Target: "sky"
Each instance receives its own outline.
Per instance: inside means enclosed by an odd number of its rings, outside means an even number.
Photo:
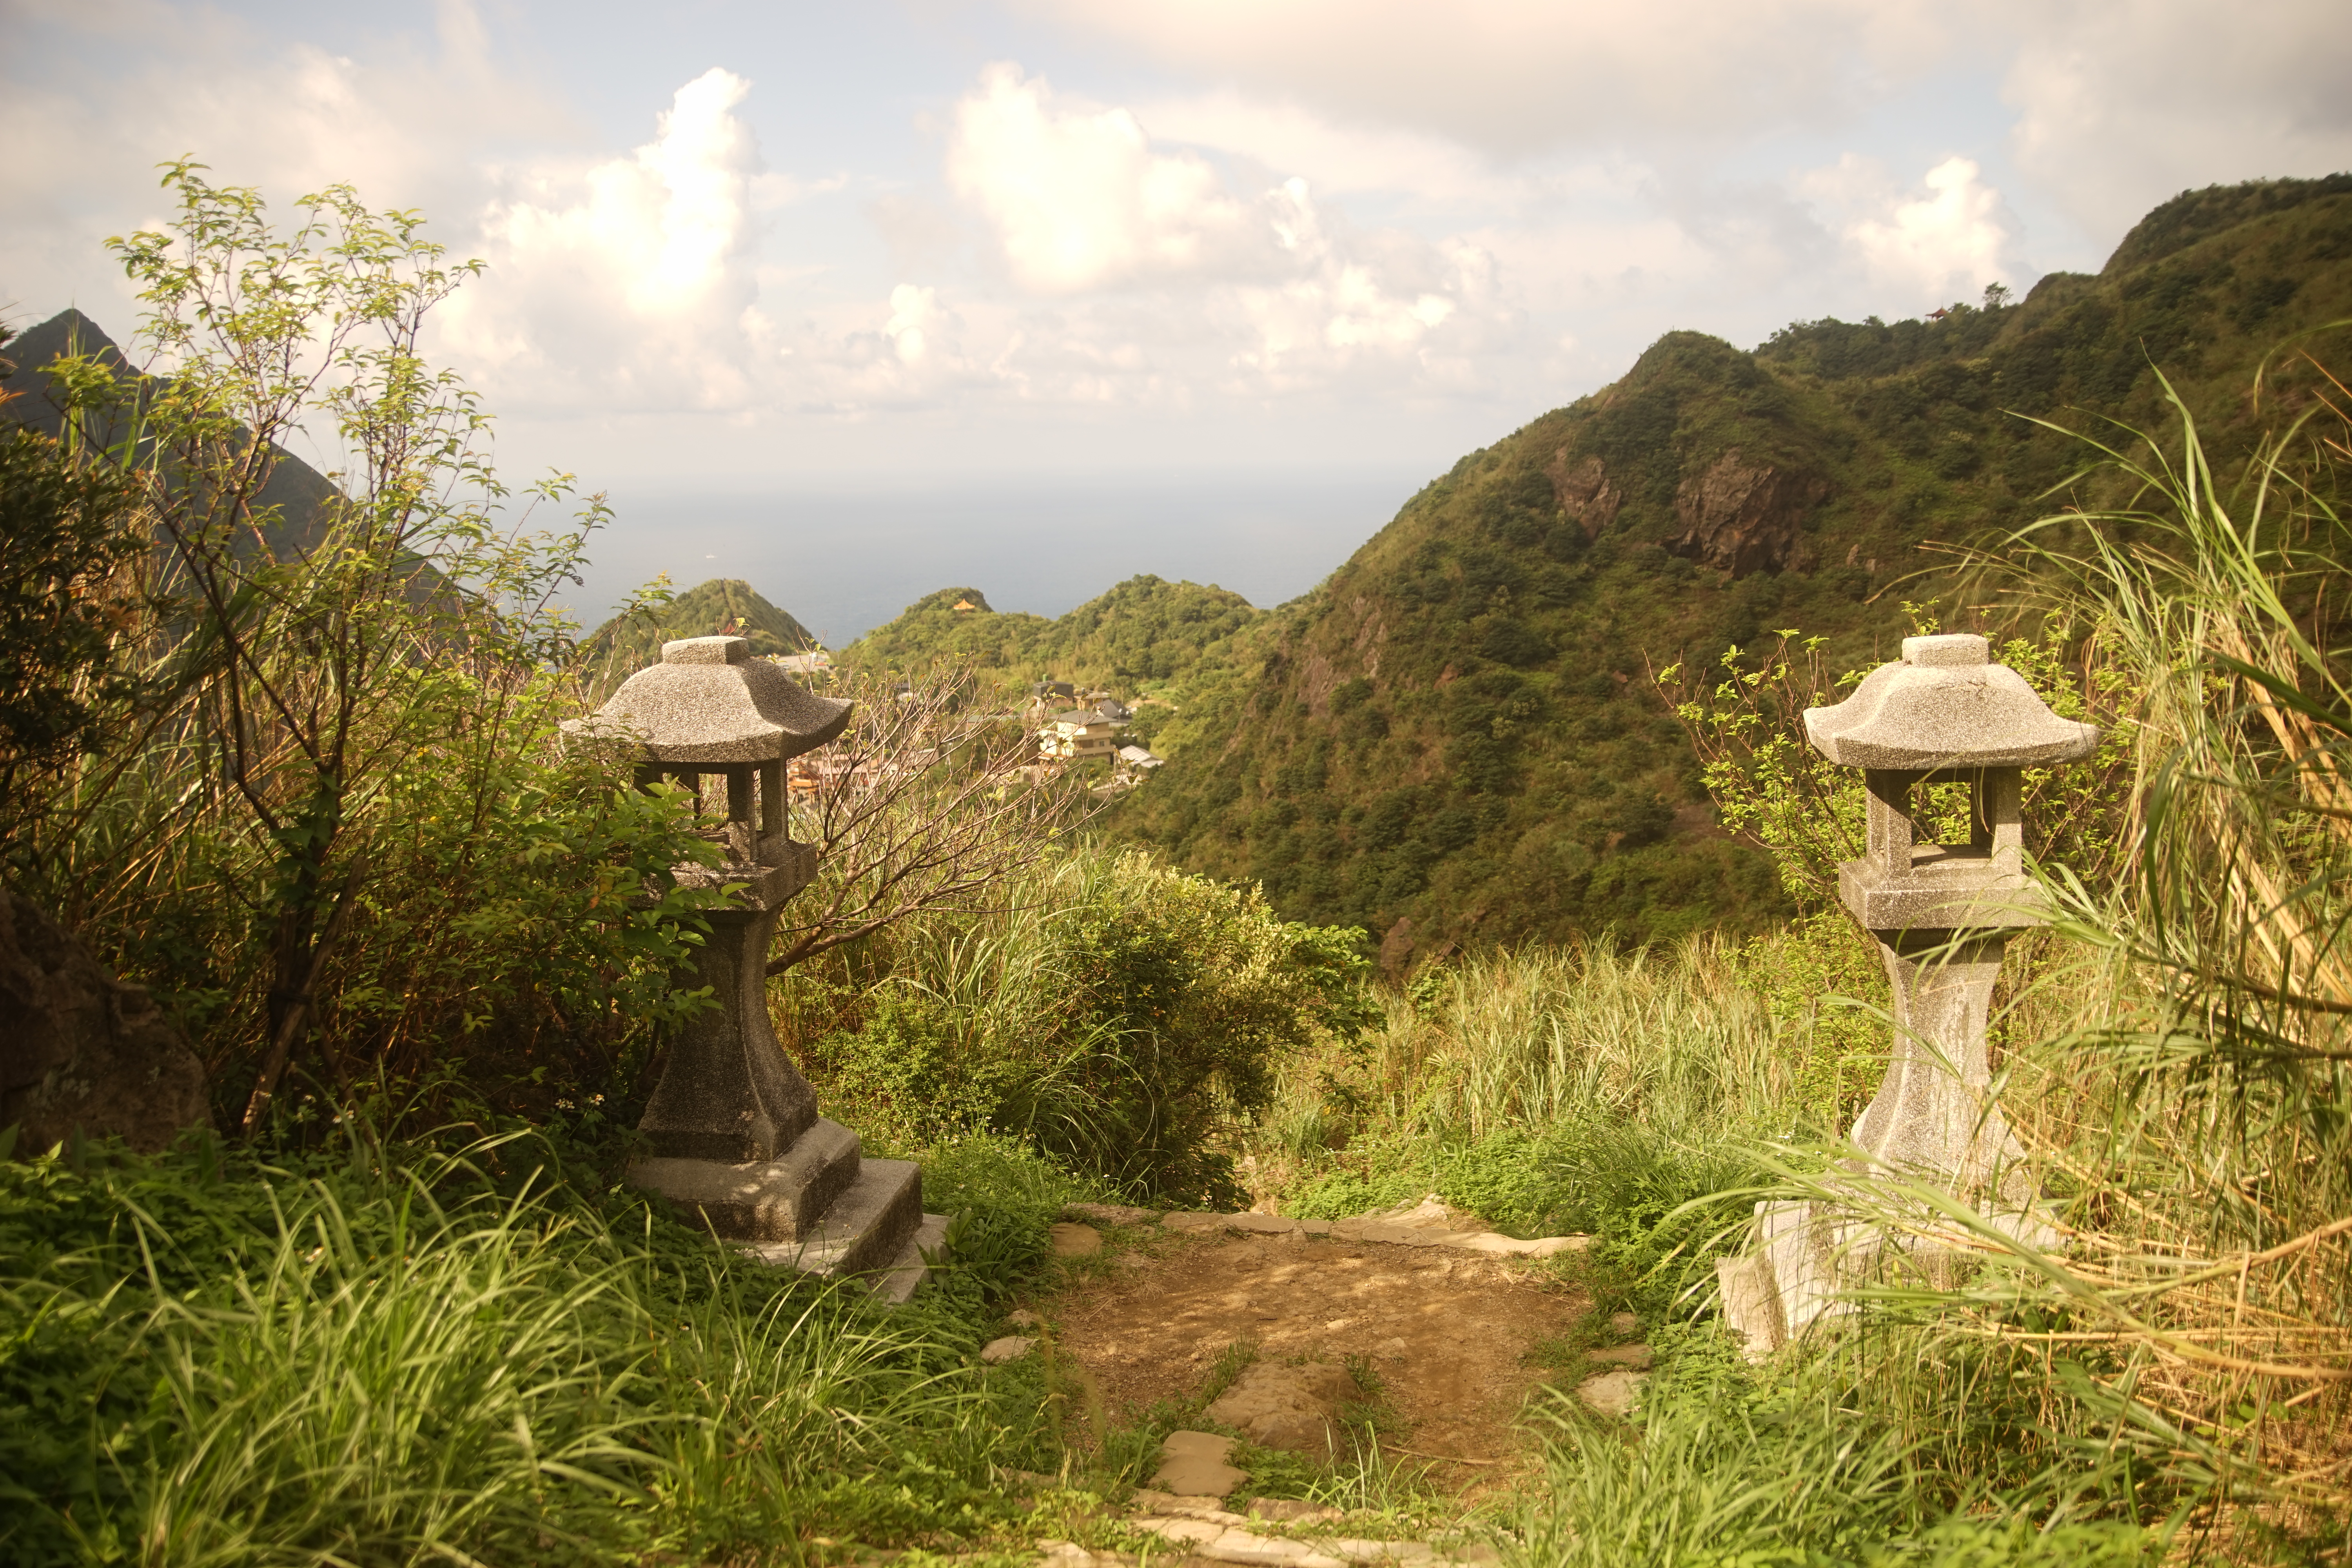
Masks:
[[[980,586],[996,607],[1057,614],[1137,572],[1217,582],[1268,605],[1308,590],[1457,458],[1621,375],[1660,333],[1692,328],[1750,347],[1792,320],[1908,316],[2059,270],[2093,271],[2147,207],[2196,185],[2352,169],[2352,7],[2329,0],[2229,6],[2177,0],[868,0],[864,5],[583,0],[1,4],[0,321],[21,328],[72,303],[127,339],[139,309],[103,241],[167,217],[155,164],[193,154],[219,184],[257,187],[283,222],[303,193],[346,181],[373,207],[419,209],[452,254],[487,266],[435,315],[426,345],[498,414],[499,467],[511,479],[559,468],[615,507],[574,601],[591,622],[635,583],[739,575],[838,642],[944,584]]]

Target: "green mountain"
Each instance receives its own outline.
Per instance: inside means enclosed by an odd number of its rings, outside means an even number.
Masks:
[[[2097,275],[2052,274],[2023,300],[1956,306],[1929,321],[1796,323],[1750,353],[1699,332],[1668,333],[1619,383],[1537,419],[1432,482],[1316,591],[1276,612],[1235,612],[1158,675],[1159,625],[1120,625],[1215,591],[1138,579],[1057,623],[1024,616],[995,644],[1004,671],[1155,683],[1174,704],[1151,742],[1171,763],[1114,808],[1108,825],[1197,870],[1260,881],[1286,916],[1388,930],[1405,918],[1419,947],[1613,930],[1636,940],[1774,918],[1783,899],[1764,860],[1716,826],[1691,750],[1648,672],[1679,659],[1703,664],[1782,627],[1826,637],[1832,668],[1853,668],[1890,657],[1907,623],[1901,601],[1933,597],[1946,557],[1922,546],[1981,542],[2052,508],[2044,494],[2083,466],[2084,448],[2032,418],[2095,429],[2103,416],[2154,429],[2165,424],[2158,365],[2199,414],[2211,451],[2241,447],[2323,383],[2292,354],[2271,361],[2261,406],[2246,392],[2274,346],[2352,315],[2352,175],[2189,192],[2148,215]],[[910,613],[866,640],[908,661],[934,646]]]
[[[971,665],[1013,685],[1055,678],[1149,696],[1191,678],[1234,637],[1263,616],[1240,595],[1226,590],[1145,574],[1129,579],[1056,620],[1024,613],[994,613],[978,588],[945,588],[924,597],[892,622],[842,650],[842,664],[907,671],[940,663]]]
[[[800,652],[819,647],[819,639],[788,613],[771,603],[740,579],[711,579],[676,595],[664,606],[633,615],[617,616],[594,630],[583,647],[593,668],[609,668],[624,676],[659,659],[662,644],[671,640],[725,633],[745,636],[754,655],[768,656]]]

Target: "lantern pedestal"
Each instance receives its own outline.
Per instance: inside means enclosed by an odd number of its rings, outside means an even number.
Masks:
[[[1840,866],[1841,900],[1874,936],[1892,984],[1896,1039],[1886,1078],[1849,1133],[1859,1157],[1845,1163],[1845,1176],[1921,1182],[1956,1197],[1974,1212],[1974,1225],[2027,1247],[2050,1247],[2058,1235],[2039,1215],[2023,1151],[1990,1094],[1989,1009],[2008,938],[2046,921],[2045,899],[2022,870],[2021,769],[2088,756],[2099,732],[2051,712],[2017,673],[1991,663],[1985,638],[1959,635],[1905,639],[1903,662],[1875,669],[1845,702],[1805,713],[1809,741],[1833,762],[1864,769],[1868,797],[1865,856]],[[1842,1296],[1900,1258],[1936,1285],[1950,1284],[1986,1241],[1937,1205],[1918,1201],[1899,1239],[1843,1205],[1820,1199],[1757,1205],[1757,1250],[1717,1264],[1725,1319],[1759,1360],[1820,1321],[1852,1310]],[[1968,844],[1916,842],[1913,791],[1937,783],[1969,788]],[[1871,1193],[1871,1206],[1883,1214],[1894,1199],[1883,1189]],[[1822,1184],[1834,1193],[1842,1178],[1834,1171]]]
[[[1850,1175],[1922,1179],[1969,1205],[1980,1226],[2036,1249],[2056,1245],[2058,1234],[2034,1213],[2035,1194],[2021,1148],[1990,1093],[1988,1030],[1990,1003],[2008,935],[1934,931],[1877,932],[1895,1001],[1896,1046],[1885,1079],[1848,1135],[1864,1157],[1844,1163]],[[1757,1205],[1757,1250],[1717,1265],[1726,1319],[1756,1360],[1801,1333],[1814,1321],[1849,1310],[1839,1296],[1885,1271],[1889,1247],[1899,1248],[1905,1265],[1937,1287],[1954,1282],[1967,1255],[1982,1244],[1921,1203],[1908,1217],[1914,1233],[1899,1241],[1839,1203],[1811,1200]],[[1874,1192],[1872,1207],[1885,1211],[1888,1196]],[[1949,1227],[1949,1244],[1932,1233]]]
[[[937,1247],[944,1234],[924,1238],[919,1169],[911,1162],[864,1160],[855,1133],[819,1115],[814,1091],[776,1040],[767,1009],[765,961],[784,903],[814,879],[814,849],[777,837],[761,843],[757,861],[676,868],[682,883],[740,887],[736,907],[709,911],[710,935],[679,984],[709,987],[718,1005],[677,1028],[661,1079],[640,1123],[654,1155],[629,1167],[629,1181],[682,1205],[716,1237],[744,1243],[761,1259],[830,1277],[889,1273],[880,1288],[901,1300],[923,1277],[920,1245]]]
[[[2008,938],[2000,932],[1966,935],[1935,931],[1878,933],[1895,1005],[1896,1047],[1885,1080],[1849,1133],[1873,1167],[1937,1172],[1960,1194],[1974,1201],[1991,1196],[2021,1203],[2027,1194],[2023,1152],[1999,1108],[1987,1100],[1990,1086],[1988,1042],[1990,1004]]]
[[[675,1030],[663,1072],[640,1124],[651,1154],[629,1167],[629,1181],[682,1205],[706,1228],[764,1260],[828,1276],[866,1276],[886,1298],[904,1301],[926,1273],[922,1252],[944,1242],[945,1218],[922,1213],[919,1168],[908,1162],[862,1159],[856,1135],[820,1116],[814,1091],[775,1038],[766,1005],[766,958],[784,905],[816,877],[816,850],[788,837],[783,761],[834,739],[848,721],[848,703],[809,696],[771,662],[750,659],[745,638],[715,636],[666,644],[662,663],[631,677],[594,717],[565,724],[574,741],[636,761],[643,786],[667,775],[692,787],[699,810],[707,774],[724,777],[724,820],[708,832],[724,849],[719,866],[677,865],[670,874],[680,886],[733,889],[726,905],[706,912],[710,934],[676,981],[683,989],[707,988],[716,1004]]]

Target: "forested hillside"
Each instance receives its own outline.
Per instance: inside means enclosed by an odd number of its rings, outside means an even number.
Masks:
[[[2266,353],[2300,332],[2352,316],[2352,178],[2194,192],[2159,208],[2134,229],[2099,276],[2051,275],[2022,301],[1955,307],[1940,321],[1798,323],[1750,353],[1695,331],[1668,334],[1618,384],[1537,419],[1432,483],[1315,593],[1252,626],[1222,664],[1197,672],[1155,744],[1174,760],[1118,809],[1117,828],[1200,870],[1260,881],[1289,917],[1387,930],[1410,916],[1420,942],[1559,936],[1612,926],[1634,938],[1772,917],[1780,897],[1762,860],[1721,835],[1699,784],[1696,757],[1648,675],[1678,658],[1704,665],[1785,627],[1824,637],[1838,670],[1887,658],[1907,625],[1903,601],[1933,599],[1950,557],[1922,547],[1989,542],[2063,500],[2044,496],[2086,460],[2082,444],[2032,423],[2161,425],[2159,366],[2201,414],[2213,451],[2242,450],[2259,414],[2243,397]],[[2314,372],[2286,354],[2272,364],[2273,394],[2291,400]]]
[[[1138,695],[1167,690],[1221,660],[1230,639],[1262,617],[1241,595],[1222,588],[1137,575],[1055,620],[1024,613],[993,613],[982,591],[970,585],[942,589],[909,606],[899,617],[843,650],[843,662],[880,671],[917,669],[940,662],[974,665],[982,673],[1017,684],[1050,678],[1113,685]]]
[[[2160,369],[2204,419],[2211,450],[2240,451],[2263,415],[2244,395],[2268,354],[2309,330],[2352,316],[2352,176],[2189,192],[2144,218],[2099,275],[2052,274],[2019,301],[1999,289],[1926,321],[1795,323],[1750,353],[1697,331],[1667,334],[1617,384],[1534,420],[1429,485],[1318,589],[1280,610],[1258,611],[1222,590],[1139,576],[1058,620],[993,613],[975,587],[942,589],[846,651],[852,661],[902,670],[941,659],[972,663],[1013,684],[1052,675],[1171,700],[1150,714],[1151,744],[1172,761],[1110,816],[1114,833],[1159,847],[1189,868],[1261,882],[1289,918],[1389,930],[1407,917],[1420,946],[1614,930],[1637,941],[1712,925],[1759,926],[1785,910],[1767,863],[1717,826],[1687,739],[1649,677],[1676,660],[1704,668],[1781,629],[1821,637],[1840,671],[1885,658],[1911,623],[1904,603],[1940,600],[1955,546],[1984,543],[2055,506],[2088,449],[2036,419],[2081,429],[2162,423]],[[2267,386],[2288,400],[2312,374],[2291,352],[2275,356]],[[1978,610],[1944,601],[1929,611],[1959,625]]]
[[[593,667],[627,673],[658,660],[662,645],[668,640],[730,632],[745,637],[756,655],[770,656],[799,652],[818,647],[818,638],[793,616],[764,598],[740,579],[711,579],[676,595],[667,603],[614,616],[589,636],[583,649]]]

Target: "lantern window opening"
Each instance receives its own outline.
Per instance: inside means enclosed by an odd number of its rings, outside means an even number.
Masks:
[[[1897,878],[1976,866],[2003,876],[2021,874],[2021,770],[2014,767],[1981,767],[1922,771],[1867,770],[1866,856],[1885,875]],[[1924,791],[1954,785],[1967,791],[1961,814],[1969,830],[1966,843],[1947,843],[1927,837],[1924,824],[1949,814],[1921,799]]]
[[[754,845],[790,836],[790,813],[783,760],[776,759],[756,763],[689,765],[655,762],[639,763],[635,770],[635,787],[649,792],[654,784],[667,778],[689,793],[691,818],[699,836],[746,855]],[[716,784],[706,789],[705,776],[718,773],[725,780],[723,791]]]

